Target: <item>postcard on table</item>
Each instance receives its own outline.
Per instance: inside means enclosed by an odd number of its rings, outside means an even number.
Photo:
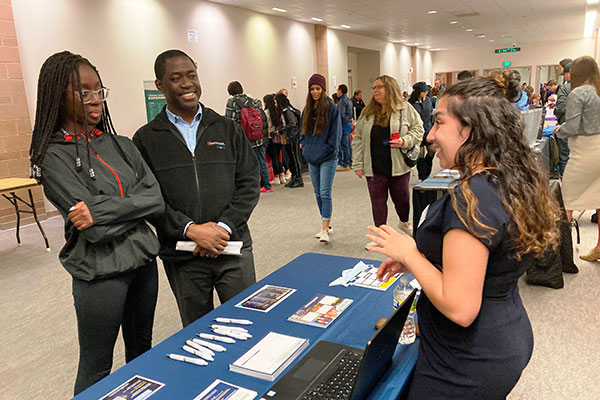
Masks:
[[[196,400],[251,400],[258,396],[256,392],[244,388],[216,379],[210,386],[193,399]]]
[[[141,400],[146,399],[163,387],[165,384],[137,375],[136,375],[99,400],[119,400],[123,399],[132,400]]]
[[[311,300],[287,319],[290,321],[309,325],[323,328],[327,328],[341,313],[351,305],[353,301],[352,299],[342,298],[322,294],[318,294],[311,299]]]
[[[358,273],[354,279],[349,282],[350,285],[383,291],[387,290],[402,274],[399,273],[394,275],[386,282],[379,281],[376,276],[378,268],[371,265],[366,265],[364,269]]]
[[[287,288],[273,285],[266,285],[261,288],[234,306],[237,307],[252,310],[263,312],[268,312],[296,291],[296,289]]]

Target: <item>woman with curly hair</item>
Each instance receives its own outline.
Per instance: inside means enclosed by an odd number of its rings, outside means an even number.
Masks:
[[[550,196],[547,183],[523,134],[525,124],[511,102],[518,94],[514,79],[507,73],[496,78],[477,77],[457,83],[444,93],[435,111],[434,125],[428,136],[437,152],[441,167],[457,169],[460,174],[455,188],[431,205],[417,231],[415,240],[386,226],[369,228],[373,234],[367,236],[380,246],[369,249],[388,256],[377,271],[380,279],[398,272],[411,272],[422,286],[422,292],[417,307],[421,337],[418,359],[413,381],[408,389],[408,399],[505,399],[517,382],[533,351],[532,329],[518,290],[518,280],[534,257],[541,254],[545,249],[558,243],[558,207]]]

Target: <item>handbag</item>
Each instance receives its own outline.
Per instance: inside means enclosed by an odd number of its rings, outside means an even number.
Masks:
[[[420,151],[420,142],[416,144],[411,148],[404,150],[405,149],[400,149],[402,155],[405,163],[409,168],[416,166]],[[402,126],[402,113],[400,110],[400,131]]]

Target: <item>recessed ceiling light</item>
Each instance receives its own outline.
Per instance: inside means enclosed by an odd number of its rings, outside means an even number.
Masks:
[[[453,21],[448,22],[451,24],[456,24],[459,22],[455,20]]]
[[[341,24],[343,25],[340,25],[340,27],[348,29],[352,27],[350,26],[345,24]]]
[[[321,18],[315,17],[311,17],[311,20],[319,22],[321,22],[324,20]]]
[[[288,12],[286,9],[284,9],[276,7],[272,7],[271,10],[274,11],[285,13]]]
[[[485,38],[486,37],[485,34],[480,34],[479,33],[478,38]]]
[[[436,14],[439,12],[435,10],[431,10],[427,12],[429,13],[427,14]]]
[[[400,40],[399,42],[404,43],[408,42],[405,40]]]
[[[418,46],[421,44],[419,43],[414,43],[413,46]]]
[[[590,5],[594,5],[599,3],[600,1],[600,0],[587,0],[587,4]]]
[[[465,30],[467,31],[465,32],[471,32],[474,30],[470,28]]]
[[[492,39],[490,39],[489,42],[492,43],[495,41]]]
[[[425,48],[429,49],[432,47],[428,45],[423,47],[425,47]]]
[[[439,48],[434,48],[436,49],[431,49],[431,51],[438,51],[441,49]]]

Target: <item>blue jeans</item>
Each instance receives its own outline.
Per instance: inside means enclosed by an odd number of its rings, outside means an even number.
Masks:
[[[568,145],[568,140],[566,139],[562,139],[557,137],[557,141],[559,152],[559,165],[558,167],[561,178],[563,174],[569,159],[570,151]]]
[[[259,162],[260,170],[260,185],[266,189],[269,190],[272,188],[270,183],[268,170],[265,156],[266,150],[264,145],[260,145],[262,146],[254,147],[254,151]]]
[[[337,165],[337,159],[333,159],[324,162],[319,165],[308,163],[309,171],[314,191],[321,216],[323,221],[328,221],[331,219],[332,209],[332,187]]]
[[[339,160],[339,165],[344,167],[352,165],[352,151],[350,137],[351,137],[352,129],[344,129],[342,132],[342,136],[340,145]]]

